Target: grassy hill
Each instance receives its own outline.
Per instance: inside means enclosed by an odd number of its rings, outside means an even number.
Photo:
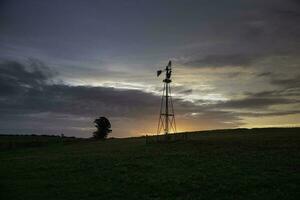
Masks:
[[[106,141],[80,140],[65,142],[59,140],[42,143],[47,145],[22,146],[18,148],[0,148],[0,199],[28,199],[32,200],[39,199],[152,199],[281,199],[300,199],[300,128],[279,128],[277,129],[245,129],[210,131],[187,133],[189,139],[185,141],[173,141],[166,143],[158,143],[154,142],[146,144],[145,138],[111,139]],[[12,143],[16,139],[1,136],[0,142],[4,147],[8,141]],[[30,139],[34,141],[38,140],[37,136]]]

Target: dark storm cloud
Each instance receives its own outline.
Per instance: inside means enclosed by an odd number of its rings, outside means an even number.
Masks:
[[[75,86],[60,84],[48,84],[47,81],[52,78],[52,73],[45,67],[36,63],[32,63],[29,65],[24,65],[20,63],[8,61],[10,62],[1,63],[0,67],[1,77],[0,75],[1,90],[0,94],[2,98],[1,105],[2,114],[5,112],[13,113],[24,112],[49,112],[71,114],[90,116],[96,116],[100,113],[104,115],[117,116],[129,116],[138,115],[141,109],[149,112],[153,107],[159,103],[159,97],[136,90],[122,90],[113,88],[105,87]]]
[[[135,90],[128,90],[105,87],[74,86],[60,85],[51,85],[43,87],[43,90],[30,90],[27,94],[25,103],[29,108],[41,111],[49,111],[57,113],[65,113],[89,116],[96,116],[100,113],[104,115],[115,117],[128,117],[139,116],[141,108],[146,112],[151,112],[152,108],[159,103],[159,98],[150,94]]]
[[[15,61],[5,61],[0,63],[0,95],[13,94],[17,94],[31,88],[36,88],[45,84],[54,74],[53,72],[42,63],[36,60],[31,60],[29,65],[25,66]]]

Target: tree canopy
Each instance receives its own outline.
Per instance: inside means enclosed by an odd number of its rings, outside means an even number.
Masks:
[[[112,131],[111,128],[111,124],[109,120],[105,117],[99,117],[94,120],[95,126],[97,129],[98,130],[94,132],[93,135],[94,138],[103,139],[107,138],[108,134]]]

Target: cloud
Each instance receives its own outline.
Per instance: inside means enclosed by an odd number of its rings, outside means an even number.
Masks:
[[[15,94],[25,91],[31,88],[37,88],[43,85],[54,76],[53,72],[41,62],[36,60],[30,60],[28,65],[25,66],[15,61],[5,61],[0,63],[0,95]]]
[[[292,115],[296,114],[300,114],[300,110],[291,110],[289,111],[279,111],[267,112],[263,111],[265,112],[241,112],[237,113],[239,116],[244,117],[262,117],[279,116]]]
[[[300,7],[298,1],[288,0],[289,1],[280,0],[275,2],[271,2],[251,1],[251,6],[241,5],[236,4],[239,11],[226,12],[226,8],[222,9],[226,15],[219,14],[218,19],[216,21],[211,17],[209,23],[208,36],[202,36],[203,40],[199,42],[199,45],[189,51],[184,53],[186,60],[180,61],[183,65],[202,68],[207,67],[213,68],[234,67],[250,67],[257,68],[256,63],[262,60],[276,56],[287,55],[297,57],[299,54],[300,30],[299,26],[300,22]]]
[[[223,55],[208,55],[202,58],[198,59],[191,60],[187,62],[184,63],[184,65],[196,67],[211,67],[215,68],[231,66],[229,67],[246,67],[252,64],[256,59],[260,58],[260,56],[258,55],[252,55],[232,54],[225,54]]]
[[[299,103],[299,101],[297,100],[282,98],[263,98],[247,97],[247,98],[235,100],[231,100],[215,105],[218,106],[220,108],[225,108],[242,109],[265,108],[273,105],[288,104],[295,103]]]
[[[215,102],[215,104],[210,105],[210,108],[216,108],[226,110],[226,109],[235,110],[237,115],[240,115],[241,110],[247,110],[251,116],[254,112],[259,114],[261,116],[265,114],[266,116],[271,115],[275,115],[276,113],[279,115],[284,115],[287,113],[291,113],[290,108],[295,105],[299,105],[300,101],[299,96],[300,95],[299,91],[290,90],[282,89],[275,89],[271,90],[267,90],[259,92],[244,92],[241,98],[235,99],[231,99],[224,101]],[[273,109],[274,105],[276,107],[285,106],[289,106],[289,108],[285,108],[285,111],[280,111]],[[292,110],[295,111],[295,109]]]
[[[260,77],[268,77],[272,75],[272,72],[260,72],[262,73],[258,73],[257,76]]]
[[[18,112],[50,112],[91,116],[92,115],[96,116],[99,114],[113,116],[133,116],[139,115],[141,108],[145,111],[151,110],[153,106],[158,105],[160,98],[156,96],[137,90],[117,89],[110,87],[73,86],[61,84],[48,83],[53,74],[47,67],[33,63],[26,65],[16,62],[7,62],[1,63],[0,73],[1,71],[0,82],[2,102],[0,107],[3,113],[4,111],[13,113]]]
[[[273,78],[271,81],[271,83],[278,86],[283,87],[286,89],[293,89],[298,88],[299,90],[300,86],[300,75],[298,75],[292,78],[287,78],[283,79]]]

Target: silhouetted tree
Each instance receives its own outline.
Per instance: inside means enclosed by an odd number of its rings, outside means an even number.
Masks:
[[[107,138],[108,134],[109,133],[113,130],[111,130],[111,125],[109,121],[106,117],[100,117],[94,120],[95,126],[97,129],[98,130],[94,132],[93,135],[94,138],[103,139]]]

